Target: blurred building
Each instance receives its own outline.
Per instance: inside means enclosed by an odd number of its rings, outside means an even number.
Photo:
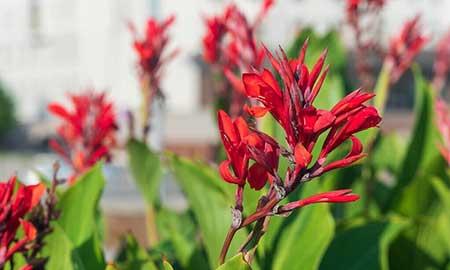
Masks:
[[[170,113],[194,113],[202,110],[200,103],[200,74],[193,59],[200,53],[203,29],[202,16],[219,11],[227,1],[215,0],[91,0],[66,1],[62,0],[5,0],[0,2],[0,77],[9,87],[17,102],[19,115],[23,121],[31,121],[41,117],[45,110],[45,105],[49,100],[62,99],[65,91],[74,91],[87,86],[92,86],[102,89],[108,89],[122,108],[135,107],[139,104],[138,86],[136,82],[134,56],[131,46],[131,36],[126,26],[126,21],[132,21],[141,26],[148,15],[164,16],[170,14],[176,14],[177,22],[171,31],[173,39],[172,45],[181,49],[179,57],[168,67],[163,85],[168,97],[167,101]],[[322,0],[319,9],[316,0],[279,0],[265,22],[261,35],[270,46],[287,43],[301,26],[312,25],[321,32],[334,26],[340,27],[343,19],[343,0]],[[399,28],[404,19],[419,13],[423,14],[424,24],[433,35],[438,36],[450,27],[450,18],[446,13],[450,8],[450,0],[390,0],[383,15],[383,23],[389,32],[379,38],[386,40],[386,36]],[[260,0],[238,0],[237,2],[250,16],[255,14],[259,7]]]

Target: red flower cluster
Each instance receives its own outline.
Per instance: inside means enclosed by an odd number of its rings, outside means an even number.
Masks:
[[[285,132],[288,149],[284,149],[279,143],[269,136],[256,129],[250,129],[243,118],[238,118],[234,122],[223,112],[219,112],[219,129],[228,159],[221,164],[220,173],[225,181],[236,184],[242,189],[247,180],[253,189],[261,189],[270,179],[272,190],[280,200],[300,184],[333,169],[342,168],[349,166],[364,156],[362,142],[353,134],[379,125],[381,118],[376,109],[371,106],[363,105],[374,95],[357,90],[349,94],[339,102],[330,110],[319,109],[314,106],[314,101],[318,94],[326,76],[328,67],[324,67],[326,51],[322,54],[313,67],[309,69],[304,62],[307,46],[306,41],[298,58],[289,61],[282,49],[275,57],[266,49],[265,53],[271,63],[273,68],[281,79],[281,86],[277,80],[277,76],[266,68],[261,72],[256,72],[245,73],[242,78],[246,93],[249,98],[257,100],[260,104],[250,107],[246,107],[247,112],[257,118],[269,113],[276,119]],[[327,193],[323,196],[316,196],[305,202],[299,202],[295,205],[305,205],[315,201],[320,202],[327,201],[332,202],[341,200],[346,201],[357,200],[356,196],[348,196],[348,192],[341,193],[336,191],[335,193]],[[329,160],[328,155],[346,141],[350,141],[352,145],[348,153],[344,158],[337,160]],[[286,157],[292,163],[283,181],[278,174],[278,159],[280,155]],[[325,142],[320,147],[320,155],[313,160],[313,151],[321,134],[326,134]],[[269,198],[275,194],[268,194]]]
[[[439,145],[439,151],[440,149],[442,155],[450,166],[450,111],[446,103],[442,100],[438,100],[436,103],[436,115],[437,125],[442,137],[442,143],[443,144]]]
[[[436,54],[434,64],[434,75],[433,84],[436,90],[440,91],[444,87],[446,80],[447,74],[450,69],[450,31],[448,31],[441,39],[438,43],[436,47]]]
[[[153,18],[149,18],[146,25],[145,34],[142,39],[139,37],[135,28],[131,23],[129,26],[131,31],[134,36],[134,48],[139,58],[139,65],[141,76],[150,81],[149,87],[158,95],[162,95],[159,84],[160,80],[161,67],[167,62],[173,58],[178,51],[173,51],[169,53],[166,53],[167,47],[169,41],[168,30],[175,20],[175,16],[171,16],[160,22]]]
[[[225,73],[230,82],[237,91],[244,93],[244,89],[240,80],[234,73],[248,71],[252,68],[259,69],[264,59],[264,52],[262,47],[257,44],[255,37],[256,28],[258,27],[270,8],[273,4],[274,0],[265,0],[262,5],[261,9],[253,23],[250,23],[242,12],[234,4],[230,4],[225,10],[223,14],[206,18],[205,23],[207,28],[207,32],[203,38],[203,55],[206,62],[219,66]]]
[[[35,228],[31,222],[24,220],[24,216],[32,210],[39,202],[45,190],[45,186],[41,184],[26,186],[19,184],[19,188],[14,192],[16,188],[16,177],[11,177],[8,182],[0,183],[0,268],[2,269],[15,253],[28,250],[27,246],[35,239],[37,232]],[[19,228],[22,228],[24,233],[21,239],[17,239],[16,235]],[[28,265],[23,268],[27,269]]]
[[[406,21],[401,30],[400,33],[391,38],[389,50],[385,60],[389,68],[390,78],[390,83],[395,83],[410,66],[415,58],[420,52],[429,39],[423,34],[419,24],[420,22],[420,17],[416,16],[411,20]]]
[[[72,167],[74,174],[70,182],[74,181],[76,177],[90,168],[99,160],[103,158],[110,159],[110,149],[116,145],[115,134],[117,127],[113,104],[106,99],[105,93],[96,93],[93,91],[89,91],[83,94],[69,96],[74,108],[68,109],[61,105],[56,103],[52,103],[47,107],[51,113],[63,120],[57,131],[59,139],[50,141],[50,145],[54,151],[63,157]]]

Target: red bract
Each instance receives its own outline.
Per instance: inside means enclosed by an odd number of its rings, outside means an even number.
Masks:
[[[436,47],[436,52],[434,64],[433,69],[434,67],[434,74],[433,85],[438,92],[444,87],[446,80],[447,74],[450,68],[450,31],[448,31],[441,39],[438,43]]]
[[[89,169],[98,161],[104,157],[107,161],[111,158],[110,149],[116,145],[115,134],[117,127],[114,108],[112,103],[107,100],[104,93],[96,93],[91,90],[83,94],[77,95],[70,95],[70,99],[72,103],[73,108],[67,108],[57,103],[51,103],[48,107],[49,111],[54,115],[60,118],[62,122],[57,130],[59,136],[58,140],[51,140],[50,145],[63,159],[71,165],[74,172],[71,182],[75,180],[77,176]]]
[[[420,52],[428,41],[429,39],[423,33],[420,27],[420,17],[416,15],[412,20],[408,20],[403,26],[400,32],[391,38],[388,53],[385,60],[389,68],[390,80],[391,83],[395,83],[410,66],[415,58]]]
[[[41,184],[26,186],[19,184],[19,187],[15,193],[16,183],[16,177],[11,177],[8,182],[0,183],[0,268],[3,268],[6,262],[11,259],[16,252],[22,252],[27,250],[27,245],[36,238],[36,229],[32,224],[24,219],[25,215],[31,211],[39,202],[45,190],[45,186]],[[21,239],[16,239],[16,234],[19,228],[22,228],[24,233]]]
[[[139,65],[141,76],[150,82],[148,87],[158,95],[162,95],[159,83],[160,83],[161,69],[165,63],[172,59],[175,55],[177,51],[167,52],[167,46],[169,42],[168,30],[175,20],[175,16],[170,16],[160,22],[153,18],[148,19],[143,38],[139,37],[135,28],[131,23],[130,28],[134,36],[134,48],[139,58]]]
[[[353,192],[349,189],[345,189],[343,190],[339,190],[328,192],[317,194],[304,199],[303,199],[289,203],[277,209],[277,214],[288,213],[294,210],[311,204],[322,203],[341,203],[352,202],[358,200],[359,196],[350,192]]]
[[[437,125],[442,137],[442,144],[438,146],[440,150],[442,155],[446,160],[449,165],[450,165],[450,112],[446,103],[442,100],[438,100],[436,103],[436,115]]]

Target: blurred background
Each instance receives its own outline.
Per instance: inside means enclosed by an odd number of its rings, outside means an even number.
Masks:
[[[172,14],[176,15],[176,22],[171,31],[171,46],[180,50],[179,54],[166,68],[162,84],[167,99],[167,109],[158,115],[162,132],[156,135],[156,147],[208,161],[213,153],[212,148],[218,139],[210,103],[213,94],[209,68],[203,63],[201,55],[201,38],[204,32],[203,16],[219,12],[229,1],[215,0],[0,0],[0,178],[5,179],[16,172],[26,181],[33,181],[33,169],[50,172],[52,162],[58,158],[50,152],[47,146],[48,139],[54,135],[56,120],[47,113],[47,104],[52,101],[67,102],[66,92],[77,92],[88,87],[106,91],[117,106],[119,121],[125,128],[126,110],[138,110],[140,99],[135,55],[132,46],[132,35],[126,25],[132,21],[140,31],[148,15],[162,17]],[[259,34],[267,47],[290,44],[298,32],[307,27],[311,27],[321,34],[335,28],[342,33],[350,60],[353,46],[349,31],[345,25],[344,0],[278,0],[264,21]],[[107,216],[111,247],[116,244],[116,235],[127,230],[133,230],[140,239],[146,239],[143,223],[144,204],[132,183],[128,172],[121,169],[127,160],[119,154],[105,171],[108,181],[102,204]],[[398,31],[404,21],[418,14],[422,14],[422,25],[434,41],[450,28],[450,0],[389,0],[381,15],[382,30],[379,38],[385,46],[390,35]],[[389,101],[387,114],[382,128],[388,130],[396,129],[406,135],[412,122],[410,113],[413,103],[412,76],[408,73],[396,86]],[[176,187],[169,180],[163,187],[161,194],[177,199],[170,201],[173,207],[183,208],[185,204]],[[425,74],[431,74],[434,42],[418,57]],[[261,5],[259,0],[236,0],[237,5],[252,18]],[[350,64],[347,68],[347,80],[353,81],[354,67]]]

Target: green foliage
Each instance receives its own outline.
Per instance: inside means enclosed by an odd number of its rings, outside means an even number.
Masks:
[[[46,269],[53,269],[57,270],[62,269],[104,269],[106,265],[103,257],[102,244],[99,240],[98,228],[96,223],[98,211],[98,204],[105,183],[102,172],[102,165],[98,164],[83,176],[72,186],[65,192],[61,196],[57,207],[61,212],[60,218],[53,224],[54,230],[52,234],[48,237],[48,244],[44,253],[50,257]]]
[[[123,238],[122,242],[122,246],[118,256],[116,260],[119,269],[124,270],[132,270],[136,269],[143,270],[156,270],[158,269],[153,262],[148,252],[144,248],[140,247],[136,239],[132,235],[128,234]]]
[[[217,270],[250,270],[252,269],[245,261],[241,254],[238,254],[230,259],[224,264],[217,268]]]
[[[343,231],[336,236],[328,249],[320,266],[320,269],[350,269],[354,270],[361,269],[372,269],[376,270],[381,269],[389,269],[388,264],[388,248],[390,243],[405,226],[405,223],[399,222],[371,222],[360,226],[356,226]]]
[[[131,172],[135,180],[137,187],[148,204],[153,205],[158,196],[158,190],[162,174],[161,165],[159,156],[151,151],[146,144],[143,143],[136,140],[130,140],[127,145],[127,149],[129,158],[129,164]]]
[[[228,230],[231,224],[230,213],[230,209],[233,205],[233,201],[232,188],[224,182],[222,180],[215,170],[205,165],[174,156],[172,155],[170,164],[175,177],[185,193],[199,227],[205,249],[208,256],[209,265],[213,269],[217,266],[217,262],[222,245]],[[244,241],[245,233],[241,230],[237,235],[231,246],[231,250],[236,250],[240,244]]]

